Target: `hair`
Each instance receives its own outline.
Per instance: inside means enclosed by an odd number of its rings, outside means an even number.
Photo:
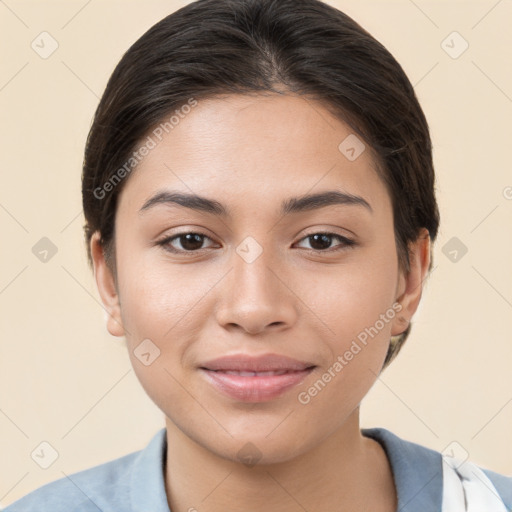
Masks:
[[[417,239],[422,228],[427,228],[431,241],[436,239],[439,223],[439,214],[435,196],[435,179],[432,158],[432,146],[427,122],[411,84],[401,66],[381,44],[346,14],[318,0],[198,0],[187,5],[155,24],[128,49],[112,73],[96,111],[86,144],[82,178],[83,208],[86,222],[84,228],[89,263],[92,267],[90,244],[92,235],[97,231],[109,266],[116,275],[114,235],[117,199],[137,162],[135,150],[147,134],[174,113],[183,112],[194,101],[229,94],[297,94],[318,101],[349,126],[371,149],[378,173],[386,186],[392,201],[396,245],[400,269],[409,272],[409,245]],[[410,333],[410,323],[405,332],[391,339],[384,367],[394,358]]]

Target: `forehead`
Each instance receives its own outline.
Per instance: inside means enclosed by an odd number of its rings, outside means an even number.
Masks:
[[[318,102],[298,96],[270,94],[266,95],[232,95],[201,100],[185,114],[175,118],[174,124],[161,125],[148,134],[152,147],[135,168],[121,194],[120,205],[138,208],[156,191],[167,188],[214,197],[223,196],[234,208],[276,201],[288,196],[334,189],[363,197],[377,207],[390,206],[385,187],[377,173],[375,162],[369,149],[346,123],[335,117]]]

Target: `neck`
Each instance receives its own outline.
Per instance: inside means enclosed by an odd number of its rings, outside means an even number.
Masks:
[[[359,425],[359,413],[358,408],[343,426],[312,449],[287,461],[271,464],[256,464],[251,466],[225,458],[209,450],[188,437],[167,418],[167,455],[165,477],[169,506],[172,512],[217,512],[229,510],[280,512],[295,512],[307,510],[372,510],[376,512],[394,512],[396,508],[396,496],[391,469],[384,451],[379,443],[361,435]]]

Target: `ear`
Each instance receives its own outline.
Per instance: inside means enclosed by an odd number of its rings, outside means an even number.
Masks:
[[[114,277],[106,262],[103,246],[100,241],[101,239],[100,232],[96,231],[91,238],[90,246],[94,269],[94,275],[100,296],[107,313],[107,328],[110,334],[120,337],[125,334],[124,328],[122,322],[120,305],[118,293]]]
[[[402,307],[398,315],[394,318],[391,332],[392,336],[397,336],[405,331],[418,307],[422,295],[423,283],[428,273],[430,262],[430,238],[428,230],[423,228],[415,242],[409,244],[409,250],[410,268],[409,272],[402,271],[397,288],[397,296],[396,300]]]

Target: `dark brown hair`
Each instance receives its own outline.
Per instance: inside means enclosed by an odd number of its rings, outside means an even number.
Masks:
[[[155,126],[180,112],[193,101],[228,94],[246,94],[268,92],[300,94],[321,102],[358,134],[372,150],[381,176],[387,187],[392,201],[397,250],[401,269],[409,270],[408,244],[416,240],[421,228],[427,228],[432,242],[437,237],[439,214],[435,196],[431,141],[427,123],[412,86],[400,65],[382,45],[346,14],[318,0],[198,0],[169,15],[151,28],[129,48],[113,71],[96,111],[86,144],[82,180],[83,207],[86,223],[84,228],[89,260],[91,264],[90,241],[93,233],[99,231],[107,260],[115,273],[114,229],[117,199],[137,161],[134,151]],[[410,332],[410,323],[407,331],[391,341],[385,365],[396,355]]]

